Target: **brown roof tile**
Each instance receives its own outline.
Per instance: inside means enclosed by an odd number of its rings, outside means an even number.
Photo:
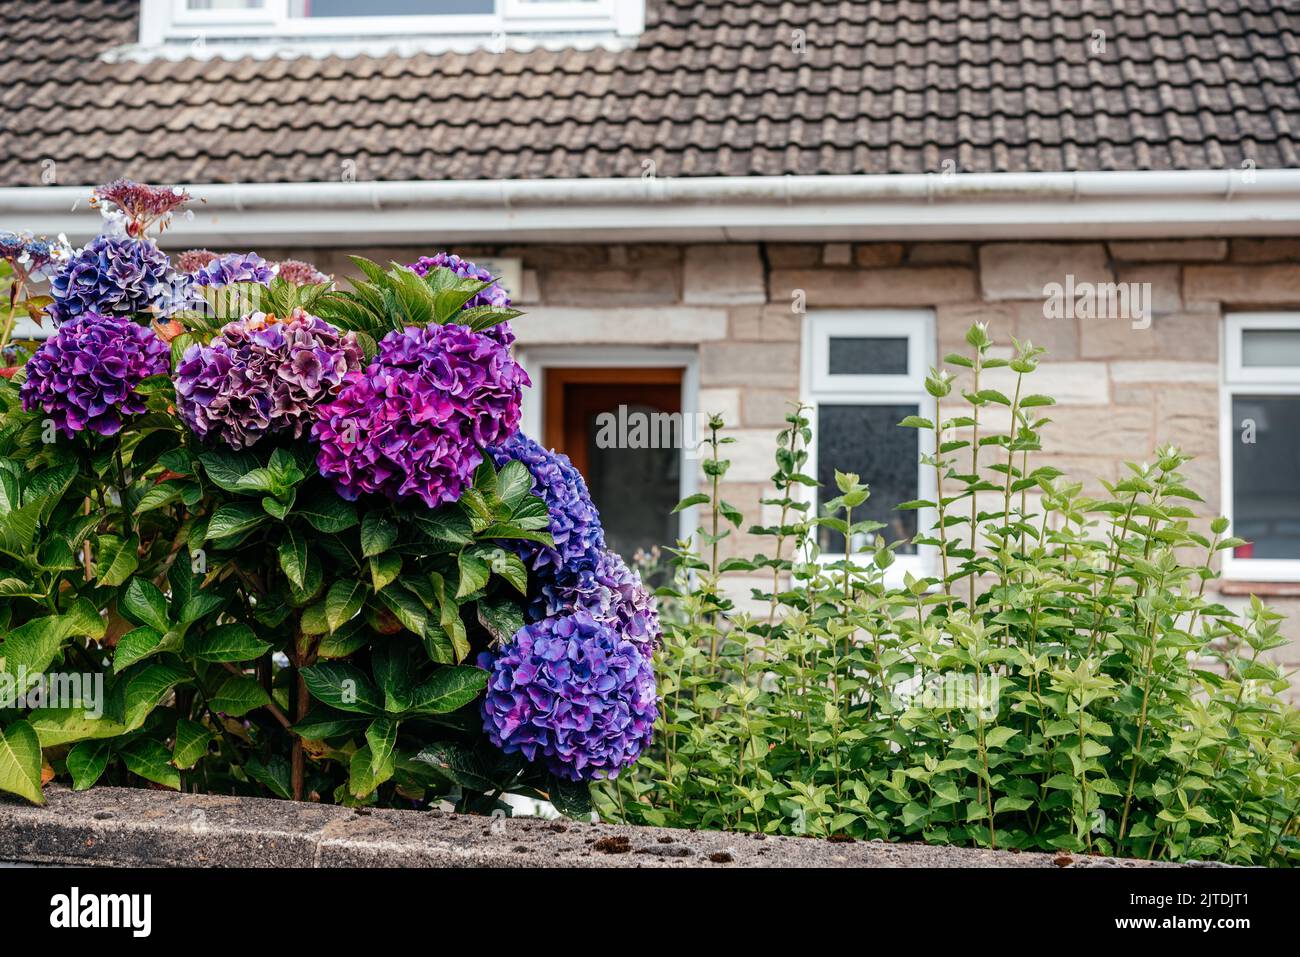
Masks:
[[[138,2],[0,1],[0,185],[39,185],[43,158],[56,159],[62,184],[95,183],[123,174],[162,181],[281,181],[337,178],[345,160],[355,161],[361,178],[410,179],[636,176],[651,159],[659,176],[686,176],[929,172],[954,159],[963,171],[1219,168],[1253,160],[1259,168],[1295,166],[1300,125],[1300,0],[809,0],[648,0],[647,29],[634,48],[372,57],[104,62],[103,50],[135,42]],[[1105,52],[1093,52],[1094,30],[1105,34]]]

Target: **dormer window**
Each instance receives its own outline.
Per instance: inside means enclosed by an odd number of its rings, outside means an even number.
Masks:
[[[481,45],[490,48],[523,42],[588,44],[624,40],[640,33],[644,23],[644,0],[362,0],[143,0],[140,45],[146,49],[182,48],[197,53],[210,46],[240,49],[256,46],[316,53],[345,52],[350,48],[363,49],[383,41],[413,44]]]

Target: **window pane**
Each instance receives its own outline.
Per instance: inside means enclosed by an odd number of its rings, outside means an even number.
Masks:
[[[832,336],[829,340],[829,375],[908,375],[908,341],[907,337],[887,338],[865,337],[840,337]]]
[[[1242,364],[1246,367],[1262,367],[1300,366],[1300,329],[1244,329],[1242,335]]]
[[[1236,557],[1262,559],[1300,559],[1300,459],[1300,396],[1256,396],[1238,395],[1233,397],[1233,512],[1235,519],[1233,534],[1252,543],[1237,549]]]
[[[886,405],[844,405],[820,404],[817,413],[817,477],[821,485],[820,500],[823,504],[838,495],[834,471],[858,473],[861,481],[870,486],[871,495],[865,506],[854,510],[853,521],[872,519],[887,525],[879,532],[888,541],[914,537],[916,533],[918,514],[914,511],[895,511],[895,505],[918,498],[919,430],[897,426],[902,419],[919,411],[916,404]],[[819,528],[819,544],[826,553],[844,552],[843,535],[826,528]],[[915,554],[915,546],[910,544],[899,549],[899,554]],[[865,547],[866,541],[855,542],[855,547]]]
[[[294,16],[315,17],[362,17],[416,15],[467,15],[490,14],[494,13],[496,0],[363,0],[299,0],[299,4],[294,9]]]

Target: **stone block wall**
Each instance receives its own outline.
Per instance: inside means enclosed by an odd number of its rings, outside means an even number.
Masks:
[[[733,462],[725,497],[757,521],[772,465],[775,432],[800,388],[800,347],[803,316],[795,306],[801,300],[807,309],[925,307],[936,314],[937,356],[965,349],[963,334],[972,321],[986,321],[1002,355],[1008,355],[1011,336],[1048,349],[1032,388],[1056,397],[1040,463],[1054,464],[1093,490],[1121,476],[1124,461],[1148,459],[1154,447],[1171,440],[1198,457],[1186,468],[1190,483],[1205,499],[1205,512],[1219,512],[1219,396],[1222,317],[1232,309],[1300,308],[1300,239],[1247,238],[1069,242],[950,242],[538,245],[457,248],[465,257],[513,257],[523,260],[523,283],[515,298],[530,313],[517,324],[520,345],[623,345],[689,347],[698,353],[700,411],[724,413],[738,442],[727,450]],[[1043,286],[1071,274],[1077,282],[1150,282],[1152,313],[1150,328],[1140,329],[1125,320],[1044,318]],[[311,259],[326,271],[347,276],[353,268],[339,251],[264,250],[268,258],[291,255]],[[1269,600],[1291,616],[1287,630],[1300,640],[1300,587],[1268,586]],[[424,250],[387,248],[359,251],[377,260],[407,262]],[[759,545],[741,533],[729,540],[729,553],[747,552]],[[1300,667],[1299,640],[1280,652],[1283,661]],[[1224,602],[1245,600],[1229,593]]]

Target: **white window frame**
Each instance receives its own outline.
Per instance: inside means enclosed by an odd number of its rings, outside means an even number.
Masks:
[[[929,309],[868,309],[860,310],[820,310],[808,313],[803,322],[801,398],[808,407],[813,436],[804,472],[816,478],[818,471],[819,408],[821,404],[873,406],[915,404],[918,415],[933,419],[935,402],[924,389],[925,377],[935,355],[935,314]],[[908,371],[900,375],[850,375],[829,373],[829,341],[835,337],[908,338]],[[933,546],[920,545],[915,555],[897,554],[885,577],[888,586],[902,585],[905,573],[921,578],[937,573],[939,551]],[[921,465],[920,457],[934,454],[935,432],[918,429],[917,499],[935,500],[933,469]],[[805,489],[805,498],[811,505],[811,514],[821,515],[822,499],[839,495],[836,489]],[[917,509],[918,536],[931,530],[937,520],[936,509]],[[843,555],[823,554],[818,559],[826,564],[841,560]],[[868,560],[859,553],[858,562]]]
[[[496,0],[494,14],[361,16],[357,17],[291,17],[289,0],[266,0],[261,10],[192,10],[185,0],[143,0],[141,7],[140,43],[146,47],[172,41],[192,41],[200,34],[207,40],[253,40],[310,42],[341,38],[355,41],[373,37],[432,38],[473,35],[496,36],[509,34],[588,33],[634,36],[644,29],[644,0],[579,0],[571,3],[519,0]]]
[[[1300,330],[1300,312],[1281,312],[1230,313],[1224,317],[1223,380],[1221,389],[1220,456],[1223,515],[1234,521],[1233,457],[1239,437],[1239,424],[1233,421],[1233,398],[1244,395],[1300,395],[1300,366],[1243,366],[1242,361],[1244,330],[1285,329]],[[1300,582],[1300,559],[1245,559],[1235,557],[1226,549],[1222,554],[1222,573],[1225,580],[1268,582]]]

